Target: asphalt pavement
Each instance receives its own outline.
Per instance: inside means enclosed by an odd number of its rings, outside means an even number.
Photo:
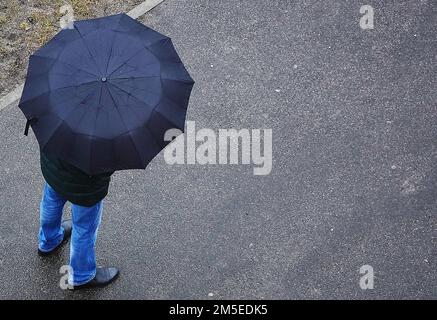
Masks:
[[[251,165],[167,165],[161,152],[145,170],[116,172],[104,205],[104,214],[97,245],[98,265],[116,265],[121,271],[120,277],[113,285],[97,291],[69,292],[59,288],[59,268],[68,262],[68,247],[55,257],[43,259],[36,254],[39,206],[43,184],[37,143],[33,135],[23,136],[25,121],[15,102],[0,112],[0,298],[53,299],[402,299],[437,298],[436,247],[437,175],[436,4],[432,1],[365,1],[375,9],[374,30],[364,30],[359,27],[361,1],[341,1],[167,0],[140,19],[143,23],[171,37],[195,82],[187,119],[196,121],[196,128],[271,128],[273,132],[273,168],[270,175],[254,176]],[[373,290],[360,288],[360,267],[372,265],[375,277]]]

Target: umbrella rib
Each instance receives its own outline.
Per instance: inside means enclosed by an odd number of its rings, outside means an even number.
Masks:
[[[100,106],[102,94],[103,86],[100,86],[99,102],[99,104]]]
[[[107,63],[105,71],[105,75],[107,73],[109,65],[110,59],[111,61],[113,49],[117,32],[114,31],[119,27],[121,19],[121,14],[120,17],[118,20],[117,24],[115,28],[111,28],[111,30],[114,30],[113,40],[112,41],[111,48]]]
[[[147,67],[148,66],[156,64],[154,63],[156,62],[152,62],[150,63],[149,63],[140,67],[136,66],[130,66],[130,67],[135,69],[135,71],[141,71],[141,68]],[[111,73],[107,78],[110,79],[118,79],[116,78],[109,78],[110,76],[124,66],[129,64],[127,63],[130,61],[125,61],[125,63],[124,63]],[[127,60],[130,60],[135,57],[131,57],[131,58]],[[145,70],[144,72],[146,72]]]
[[[166,61],[162,62],[161,62],[163,66],[170,67],[174,69],[181,67],[179,71],[180,71],[180,74],[174,78],[164,77],[160,76],[165,80],[176,81],[186,83],[193,83],[194,85],[194,81],[188,72],[185,65],[184,65],[182,61],[177,62],[173,62]],[[190,79],[180,79],[179,76],[183,76],[181,75],[186,74],[184,75]]]
[[[114,84],[115,83],[109,83],[113,86],[125,93],[129,96],[133,97],[134,98],[141,103],[142,103],[150,107],[152,107],[146,103],[147,102],[141,100],[137,97],[129,92]]]
[[[137,55],[143,48],[142,48],[136,52],[129,58],[123,62],[120,66],[116,67],[116,69],[111,72],[107,77],[108,78],[114,73],[120,69],[122,67],[129,61]]]
[[[129,109],[130,111],[136,115],[138,115],[138,114],[134,107],[132,106],[130,105],[132,104],[127,103],[126,105]],[[137,99],[137,98],[133,96],[131,96],[139,102],[144,103],[144,102]],[[150,107],[147,103],[146,105],[149,107]]]
[[[51,57],[38,55],[37,54],[32,56],[36,57],[40,57],[41,58],[53,60],[53,61],[62,63],[63,64],[74,68],[74,69],[82,71],[91,75],[97,77],[97,75],[86,70],[79,68],[76,66],[72,64],[66,62],[62,60],[56,59]],[[49,68],[51,69],[53,66],[53,65]]]
[[[161,59],[160,60],[158,56],[156,56],[156,54],[152,51],[151,51],[149,47],[151,47],[155,45],[160,42],[168,41],[169,39],[171,42],[171,39],[167,37],[163,38],[165,39],[161,39],[151,44],[150,44],[147,46],[144,45],[144,48],[151,54],[160,62],[162,62]]]
[[[95,138],[94,140],[97,124],[97,120],[100,113],[101,107],[99,107],[95,115],[94,127],[93,130],[92,135],[89,136],[93,137],[91,139],[90,149],[89,164],[89,170],[91,173],[92,163],[93,151],[95,143]],[[99,101],[99,105],[100,105],[102,93],[103,86],[101,86]]]
[[[190,84],[194,85],[194,81],[192,80],[178,79],[174,79],[161,77],[162,80],[170,81],[175,82],[177,82],[190,85]]]
[[[46,91],[28,100],[26,100],[20,101],[20,104],[27,102],[32,101],[48,93],[52,93],[62,89],[64,89],[81,86],[81,85],[90,84],[94,82],[98,82],[95,80],[93,81],[82,83],[78,85],[74,85],[57,88],[54,88],[56,89]]]
[[[187,109],[185,108],[183,108],[183,107],[179,105],[180,104],[171,98],[167,96],[165,98],[177,105],[179,107],[185,110]],[[179,82],[181,81],[166,79],[163,80],[172,81]],[[163,89],[164,89],[164,84],[162,84]],[[161,100],[163,96],[162,95],[161,93]],[[183,82],[181,83],[187,84],[187,83]],[[162,77],[161,79],[161,84],[162,82]],[[188,85],[189,84],[191,83],[188,83]],[[161,90],[163,91],[165,90]]]
[[[131,131],[127,129],[127,127],[124,121],[120,111],[118,108],[117,104],[108,86],[108,92],[114,104],[116,110],[119,115],[121,122],[122,122],[127,134],[128,134],[130,139],[132,142],[136,152],[141,160],[143,166],[145,162],[142,156],[138,150],[133,138],[132,139]]]
[[[50,137],[46,142],[44,145],[45,146],[48,144],[60,127],[65,121],[80,105],[83,102],[90,96],[94,93],[90,93],[70,110],[65,118],[62,118],[58,116],[60,115],[56,115],[61,121],[61,123],[55,127]]]
[[[107,78],[108,78],[114,73],[119,70],[119,69],[125,65],[139,53],[146,47],[142,46],[140,50],[136,51],[133,55],[126,60],[119,66],[108,75]],[[154,63],[152,63],[148,64],[145,66],[150,65]]]
[[[166,78],[162,78],[162,79],[171,81],[180,82],[186,84],[192,84],[193,82],[194,81],[182,79],[174,79]]]
[[[105,73],[106,75],[109,65],[109,63],[111,59],[113,48],[113,47],[115,40],[115,35],[114,33],[114,38],[112,43],[111,48],[108,59],[107,64],[105,69]]]
[[[114,78],[110,78],[110,80],[117,80],[132,79],[145,79],[150,78],[161,77],[158,75],[154,76],[150,76],[138,77],[126,77]]]
[[[138,90],[150,93],[157,93],[149,90],[143,89],[136,87],[127,86],[129,89],[134,90]],[[123,90],[122,88],[117,85],[113,83],[111,84],[113,85],[121,90]],[[126,91],[123,92],[129,93],[128,94],[133,96],[134,95]]]
[[[171,119],[157,109],[157,110],[152,111],[157,113],[164,118],[170,123],[173,125],[171,128],[175,128],[183,131],[184,127],[182,124],[182,126],[178,125],[175,121]],[[185,123],[185,116],[183,122]]]
[[[123,92],[124,92],[135,99],[136,100],[142,105],[149,106],[147,107],[151,108],[152,112],[157,107],[152,107],[146,103],[147,102],[142,101],[133,95],[132,95],[128,92],[117,86],[113,84],[110,85],[112,85]],[[131,104],[126,104],[134,114],[135,112],[131,106],[129,105]],[[145,127],[154,138],[156,138],[147,127],[147,124]],[[134,130],[130,130],[128,132],[132,131]],[[118,112],[118,109],[117,110]]]
[[[130,30],[125,30],[115,29],[113,30],[119,33],[134,37],[137,40],[141,42],[143,46],[151,46],[166,39],[170,39],[170,38],[154,30],[135,20],[134,22],[138,24],[143,28],[146,27],[148,32],[154,33],[158,34],[161,38],[152,42],[146,44],[147,41],[136,33],[134,33]],[[118,22],[121,22],[121,18],[120,21]]]
[[[116,87],[118,89],[132,97],[140,103],[140,104],[148,106],[151,110],[152,112],[156,109],[157,105],[156,105],[153,107],[152,107],[145,102],[139,99],[133,95],[119,87],[113,84],[110,84]],[[152,132],[152,136],[155,138],[156,138],[153,134]],[[128,103],[127,105],[130,107],[130,106]],[[147,129],[147,124],[146,127]],[[149,131],[151,132],[150,129]]]
[[[162,149],[161,145],[156,142],[156,138],[154,134],[152,132],[148,127],[147,124],[144,126],[146,131],[148,132],[151,137],[153,137],[153,141],[155,145],[156,146],[157,146],[159,150],[163,150]]]
[[[95,58],[92,54],[91,51],[85,41],[82,35],[76,25],[74,23],[74,28],[78,33],[81,39],[84,46],[87,50],[91,57],[94,61],[96,67],[98,71],[100,71],[99,67]]]

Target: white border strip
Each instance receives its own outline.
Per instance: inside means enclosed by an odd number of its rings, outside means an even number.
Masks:
[[[147,0],[140,3],[126,14],[135,19],[143,15],[164,1],[165,0]],[[16,101],[20,98],[25,84],[21,84],[4,96],[0,98],[0,111],[6,108],[7,106]]]
[[[1,98],[0,99],[0,111],[2,110],[12,103],[19,99],[22,93],[24,86],[24,84],[22,84],[18,86],[10,92]]]
[[[137,6],[126,14],[135,19],[136,19],[149,11],[159,4],[163,2],[165,0],[146,0]]]

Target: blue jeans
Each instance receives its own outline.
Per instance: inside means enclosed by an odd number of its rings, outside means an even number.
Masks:
[[[78,285],[86,283],[93,279],[96,273],[95,248],[95,244],[103,210],[103,202],[101,201],[91,207],[86,207],[72,204],[72,220],[73,226],[71,238],[70,255],[70,263],[69,284],[74,285]],[[61,225],[63,208],[67,200],[60,196],[55,190],[45,183],[43,197],[40,206],[39,250],[48,252],[54,249],[62,242],[64,230]]]

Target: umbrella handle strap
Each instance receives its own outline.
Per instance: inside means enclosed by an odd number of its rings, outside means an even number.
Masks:
[[[33,118],[30,118],[32,119],[28,119],[26,122],[25,130],[24,131],[24,135],[27,136],[28,136],[29,129],[31,122],[33,122],[37,119]]]

